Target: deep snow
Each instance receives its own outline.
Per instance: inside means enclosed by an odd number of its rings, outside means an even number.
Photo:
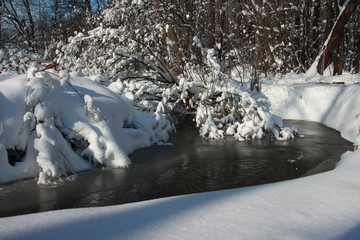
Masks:
[[[134,109],[122,96],[99,84],[93,80],[78,73],[69,73],[62,71],[49,70],[48,72],[40,72],[35,68],[30,68],[27,75],[5,76],[0,81],[0,183],[38,176],[38,183],[46,183],[60,181],[67,176],[96,166],[111,167],[127,167],[130,163],[129,154],[138,149],[155,145],[162,145],[168,139],[172,126],[162,111],[161,104],[155,112],[141,112]],[[21,162],[16,162],[13,167],[8,160],[7,149],[14,149],[26,151],[24,158]]]
[[[342,137],[354,143],[356,139],[360,125],[360,99],[359,94],[360,82],[359,75],[349,74],[348,73],[338,76],[326,76],[316,75],[311,77],[292,74],[287,75],[283,78],[279,79],[271,79],[263,84],[263,93],[268,97],[271,104],[270,111],[286,119],[295,119],[319,122],[337,130],[341,133]]]
[[[0,233],[1,239],[107,239],[278,239],[357,239],[360,234],[360,180],[359,176],[360,166],[360,151],[345,153],[335,170],[328,172],[299,179],[252,187],[175,197],[109,207],[62,210],[0,219]],[[269,79],[262,83],[263,92],[270,101],[272,111],[284,118],[301,119],[321,122],[340,131],[343,137],[353,142],[359,142],[359,118],[355,118],[360,112],[360,75],[346,75],[335,77],[288,75],[281,79]],[[344,82],[348,85],[327,84],[333,82]],[[323,82],[316,84],[310,83]]]

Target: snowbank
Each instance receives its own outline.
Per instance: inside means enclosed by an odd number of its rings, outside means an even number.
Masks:
[[[163,143],[169,138],[168,133],[173,128],[160,108],[155,112],[142,113],[135,110],[118,94],[88,78],[76,73],[69,74],[65,72],[37,72],[35,68],[28,70],[28,75],[20,75],[0,80],[0,182],[7,182],[29,177],[39,176],[38,183],[44,183],[57,181],[71,174],[98,166],[109,167],[126,167],[130,164],[129,153],[141,148]],[[11,148],[15,153],[24,152],[26,156],[21,161],[11,162],[7,155]]]
[[[263,94],[267,97],[271,104],[271,112],[286,119],[291,119],[313,121],[320,122],[341,132],[342,137],[352,142],[356,141],[360,127],[360,99],[359,95],[360,89],[360,75],[346,74],[338,76],[322,76],[318,75],[310,79],[300,75],[290,74],[281,79],[272,79],[271,81],[263,83]]]

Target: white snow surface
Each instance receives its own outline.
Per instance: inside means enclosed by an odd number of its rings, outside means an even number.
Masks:
[[[360,151],[344,153],[337,167],[332,171],[289,181],[244,188],[180,196],[115,206],[64,210],[4,218],[0,219],[0,239],[207,239],[358,239],[360,235]],[[354,142],[359,141],[359,118],[355,117],[360,111],[360,75],[345,75],[337,77],[316,76],[310,79],[297,75],[288,75],[280,79],[269,79],[262,84],[264,94],[270,100],[272,112],[284,118],[299,119],[317,121],[339,130],[344,137]],[[331,82],[343,81],[348,85],[320,84],[310,84],[316,82]]]
[[[263,88],[262,92],[268,99],[271,104],[270,110],[273,114],[278,115],[285,119],[291,119],[313,121],[322,123],[332,128],[337,130],[341,133],[342,137],[352,142],[355,142],[359,132],[360,122],[360,80],[359,75],[349,74],[348,73],[338,76],[323,76],[317,75],[311,78],[304,76],[294,74],[290,74],[280,79],[270,79],[263,83]],[[345,83],[343,84],[333,84],[335,83]]]
[[[44,184],[60,180],[65,176],[100,165],[106,167],[127,167],[131,162],[127,155],[138,149],[164,143],[169,138],[168,133],[173,128],[160,109],[155,112],[138,112],[118,94],[79,73],[53,72],[39,72],[34,68],[30,68],[27,75],[0,78],[0,183],[38,176],[38,182]],[[8,163],[7,149],[15,149],[27,151],[24,160],[12,166]],[[77,145],[76,149],[71,149],[70,142]]]

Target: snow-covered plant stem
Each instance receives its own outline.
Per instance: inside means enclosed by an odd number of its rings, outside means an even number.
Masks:
[[[29,129],[35,130],[37,138],[34,139],[34,149],[38,152],[36,160],[40,168],[38,183],[44,184],[50,182],[58,180],[69,173],[74,174],[75,170],[69,159],[80,161],[79,157],[76,156],[58,129],[55,125],[55,122],[60,120],[55,116],[58,116],[57,110],[53,103],[45,96],[53,90],[53,79],[48,73],[37,73],[35,69],[31,68],[28,72],[28,82],[29,94],[26,98],[26,103],[29,110],[24,116],[24,120]],[[86,167],[84,162],[82,168]]]

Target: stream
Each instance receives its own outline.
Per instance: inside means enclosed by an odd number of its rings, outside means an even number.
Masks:
[[[200,137],[196,129],[187,123],[171,136],[170,141],[174,146],[153,147],[139,150],[130,155],[133,163],[129,169],[97,169],[81,173],[73,180],[54,185],[37,185],[35,179],[0,185],[0,217],[62,209],[114,205],[179,195],[234,188],[270,183],[297,178],[332,170],[343,153],[354,148],[351,143],[341,138],[338,132],[319,123],[288,120],[284,123],[296,126],[303,137],[297,137],[288,141],[282,141],[267,139],[239,142],[231,137],[226,137],[222,140],[211,140]]]

